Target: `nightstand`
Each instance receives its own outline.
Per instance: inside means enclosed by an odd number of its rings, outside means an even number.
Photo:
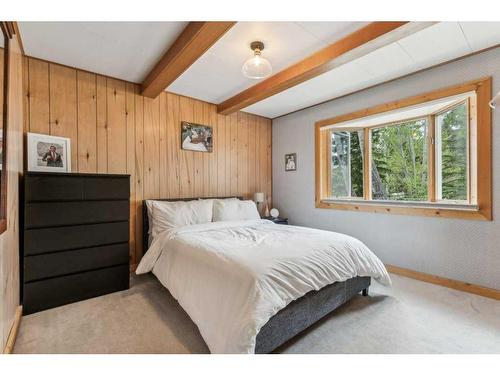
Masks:
[[[288,218],[276,217],[278,218],[268,217],[263,217],[263,219],[269,220],[277,224],[289,225],[288,224]]]

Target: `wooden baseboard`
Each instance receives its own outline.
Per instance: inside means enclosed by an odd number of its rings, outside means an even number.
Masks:
[[[22,307],[21,305],[17,307],[15,314],[13,323],[8,337],[6,345],[4,349],[3,354],[11,354],[13,351],[20,324],[22,316]]]
[[[500,300],[500,290],[490,288],[473,284],[437,276],[404,268],[391,265],[386,265],[387,271],[394,274],[430,283],[477,295],[497,300]]]

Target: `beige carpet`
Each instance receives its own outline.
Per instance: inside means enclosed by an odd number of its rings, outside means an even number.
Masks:
[[[370,290],[370,298],[358,296],[290,342],[276,351],[283,353],[500,353],[500,302],[405,278],[392,275],[393,288],[385,288],[375,283]],[[208,349],[194,324],[169,293],[150,275],[132,277],[132,286],[130,290],[100,297],[45,311],[23,317],[14,351],[18,353],[207,353]]]

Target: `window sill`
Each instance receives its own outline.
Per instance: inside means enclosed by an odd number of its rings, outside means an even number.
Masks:
[[[433,203],[427,202],[412,202],[390,201],[366,201],[358,199],[323,199],[316,202],[316,208],[323,208],[364,212],[409,215],[433,217],[459,218],[463,219],[480,220],[492,220],[491,215],[491,211],[486,209],[481,209],[478,205],[440,202]]]

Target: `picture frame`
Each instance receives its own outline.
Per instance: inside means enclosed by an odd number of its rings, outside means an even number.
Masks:
[[[288,153],[290,154],[285,154],[285,171],[296,171],[297,169],[297,154],[295,153]]]
[[[210,126],[181,121],[181,150],[200,152],[213,152],[213,128]]]
[[[57,172],[65,173],[66,172],[71,172],[71,140],[67,138],[34,133],[27,133],[27,161],[28,171]]]

